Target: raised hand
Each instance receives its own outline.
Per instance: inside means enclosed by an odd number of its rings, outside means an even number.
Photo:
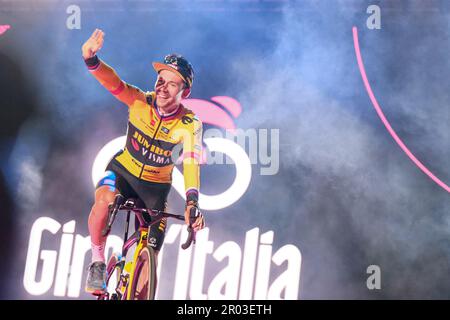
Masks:
[[[104,36],[105,34],[102,30],[98,29],[95,29],[95,30],[88,40],[83,44],[82,49],[82,55],[84,59],[87,59],[92,57],[102,48],[104,40]]]

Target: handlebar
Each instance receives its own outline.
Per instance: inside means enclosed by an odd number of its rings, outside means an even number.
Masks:
[[[121,194],[117,194],[115,198],[113,203],[109,205],[109,212],[106,226],[102,231],[102,236],[107,236],[109,233],[114,222],[118,212],[124,210],[129,210],[135,212],[145,213],[149,214],[152,218],[156,218],[151,224],[155,223],[160,220],[164,218],[174,218],[178,220],[184,221],[184,215],[181,215],[169,213],[159,210],[154,209],[138,208],[134,205],[136,204],[132,201],[130,202],[124,198]],[[188,249],[193,242],[195,245],[196,237],[196,233],[192,227],[192,223],[193,224],[200,213],[197,208],[191,208],[190,215],[190,223],[187,229],[188,233],[188,237],[186,241],[181,245],[182,249]]]

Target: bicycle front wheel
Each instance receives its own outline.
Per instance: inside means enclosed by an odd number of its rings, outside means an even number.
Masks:
[[[106,270],[107,270],[107,277],[106,282],[107,286],[107,290],[109,298],[117,296],[116,289],[120,280],[120,276],[122,272],[123,266],[120,261],[120,255],[117,253],[113,253],[108,262]]]
[[[155,295],[156,283],[156,258],[153,247],[147,246],[142,249],[139,254],[137,259],[133,277],[133,282],[131,287],[130,298],[132,300],[153,300]]]

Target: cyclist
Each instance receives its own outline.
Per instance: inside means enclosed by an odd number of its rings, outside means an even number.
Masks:
[[[102,236],[102,230],[106,223],[109,203],[113,202],[116,194],[120,192],[125,197],[134,197],[142,200],[147,208],[164,210],[171,185],[171,176],[174,165],[172,155],[175,146],[181,144],[183,148],[183,170],[186,193],[185,220],[188,225],[190,208],[198,208],[198,197],[200,170],[199,161],[201,150],[202,124],[192,111],[182,105],[180,101],[190,95],[194,74],[191,64],[182,55],[172,54],[166,56],[163,63],[153,61],[153,67],[157,73],[157,79],[152,92],[145,92],[123,81],[111,67],[98,58],[97,54],[104,42],[104,32],[97,28],[91,36],[82,46],[82,56],[91,74],[119,100],[127,105],[129,111],[126,144],[111,160],[106,169],[104,177],[98,182],[95,193],[95,201],[89,216],[88,223],[91,240],[92,260],[89,266],[85,290],[90,293],[101,294],[106,290],[106,268],[104,255],[106,238]],[[163,243],[166,225],[166,218],[150,227],[148,241],[157,255]],[[204,218],[200,213],[192,227],[196,231],[205,228]]]

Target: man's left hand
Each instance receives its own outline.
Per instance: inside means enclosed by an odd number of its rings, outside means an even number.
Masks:
[[[192,202],[188,202],[186,206],[185,213],[185,220],[186,224],[190,224],[189,218],[191,215],[190,216],[190,211],[195,209],[196,211],[194,216],[196,216],[196,219],[194,223],[192,223],[192,227],[195,232],[199,231],[205,227],[205,220],[203,215],[198,208],[197,204]]]

